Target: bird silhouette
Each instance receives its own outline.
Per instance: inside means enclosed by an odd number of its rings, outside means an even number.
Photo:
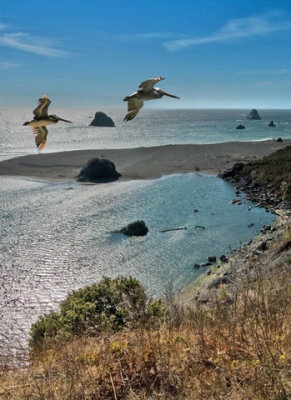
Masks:
[[[174,95],[168,93],[159,88],[154,88],[154,85],[158,82],[165,79],[164,77],[159,77],[157,78],[152,78],[141,83],[138,90],[129,96],[127,96],[122,100],[128,102],[128,112],[124,118],[125,122],[131,120],[135,118],[139,111],[143,106],[143,102],[149,100],[160,99],[165,95],[172,98],[181,99]]]
[[[25,122],[23,125],[26,126],[30,126],[33,128],[33,132],[36,136],[35,137],[36,148],[40,151],[44,148],[46,143],[48,132],[47,125],[55,124],[59,121],[63,121],[71,124],[71,121],[66,120],[57,116],[53,114],[48,116],[48,108],[51,103],[50,99],[45,95],[39,99],[38,107],[33,110],[34,118],[33,120]]]

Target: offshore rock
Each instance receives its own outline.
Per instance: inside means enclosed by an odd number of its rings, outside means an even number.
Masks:
[[[235,128],[239,130],[245,129],[245,126],[241,124],[240,124]]]
[[[268,124],[269,127],[276,127],[276,125],[275,125],[273,120],[269,122],[271,123]]]
[[[125,227],[123,227],[120,231],[116,231],[116,233],[122,233],[128,236],[145,236],[148,232],[149,229],[148,228],[143,220],[139,220],[129,224]]]
[[[257,110],[256,109],[252,109],[249,114],[248,113],[247,119],[257,120],[261,120],[261,117],[259,115]]]
[[[95,115],[94,119],[91,121],[90,126],[109,127],[114,127],[115,125],[112,119],[104,113],[102,112],[96,112]]]
[[[114,163],[111,161],[106,159],[92,158],[87,163],[81,170],[79,174],[74,178],[79,182],[107,182],[111,181],[116,180],[122,175],[117,172]]]

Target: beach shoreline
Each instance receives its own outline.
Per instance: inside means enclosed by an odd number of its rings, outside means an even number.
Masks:
[[[108,159],[114,163],[118,172],[122,175],[118,181],[154,179],[173,174],[198,172],[215,175],[231,167],[238,162],[247,162],[262,158],[278,150],[291,145],[291,138],[282,142],[274,140],[247,142],[228,142],[213,144],[168,145],[162,146],[121,149],[110,149],[80,150],[51,153],[42,153],[13,158],[0,162],[0,176],[14,176],[41,179],[51,181],[66,182],[73,181],[88,160],[95,157]]]

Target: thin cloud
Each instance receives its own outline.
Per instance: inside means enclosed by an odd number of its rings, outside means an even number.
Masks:
[[[260,16],[255,16],[247,18],[235,19],[228,21],[224,27],[211,35],[199,38],[188,38],[171,41],[164,43],[164,46],[170,51],[175,51],[192,46],[206,44],[206,43],[223,42],[227,42],[236,39],[248,38],[248,37],[265,35],[273,32],[287,30],[291,30],[291,22],[280,21],[274,22],[273,19],[279,14],[277,13]]]
[[[30,35],[26,33],[20,32],[14,33],[0,33],[0,46],[4,46],[10,48],[26,52],[49,57],[61,57],[67,54],[66,53],[53,47],[48,44],[45,44],[43,38],[37,38]],[[5,30],[5,25],[0,23],[0,30]]]
[[[7,70],[12,69],[16,67],[18,67],[19,64],[14,63],[5,61],[1,61],[3,62],[0,62],[0,69],[3,70]]]

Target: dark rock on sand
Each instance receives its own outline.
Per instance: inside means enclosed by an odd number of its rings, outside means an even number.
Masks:
[[[257,120],[261,120],[261,118],[257,110],[256,109],[252,109],[249,114],[248,113],[247,119]]]
[[[245,126],[241,124],[240,123],[237,127],[236,125],[236,129],[241,130],[241,129],[245,129]]]
[[[260,244],[257,248],[257,250],[261,251],[265,251],[267,248],[267,243],[268,242],[264,241],[261,243]]]
[[[272,229],[272,226],[270,225],[264,225],[260,230],[261,233],[264,234]]]
[[[212,262],[216,262],[217,258],[216,260],[216,256],[212,255],[208,256],[208,261],[212,263]]]
[[[277,142],[283,142],[283,139],[279,137],[277,140]]]
[[[104,113],[99,111],[100,112],[96,112],[95,115],[94,119],[91,121],[90,126],[109,127],[114,127],[115,125],[112,119]]]
[[[148,232],[149,229],[148,228],[145,224],[145,222],[141,220],[139,220],[129,224],[125,227],[124,227],[119,231],[116,232],[121,233],[122,233],[128,236],[145,236]]]
[[[225,255],[221,255],[219,259],[222,263],[224,263],[228,262],[228,259]]]
[[[106,159],[92,158],[87,163],[81,170],[79,174],[75,177],[78,182],[107,182],[111,181],[116,180],[122,175],[117,172],[114,163],[111,161]]]
[[[220,285],[224,285],[229,283],[233,280],[228,276],[221,276],[223,277],[218,277],[214,279],[208,284],[208,288],[210,289],[214,288],[218,288]]]

